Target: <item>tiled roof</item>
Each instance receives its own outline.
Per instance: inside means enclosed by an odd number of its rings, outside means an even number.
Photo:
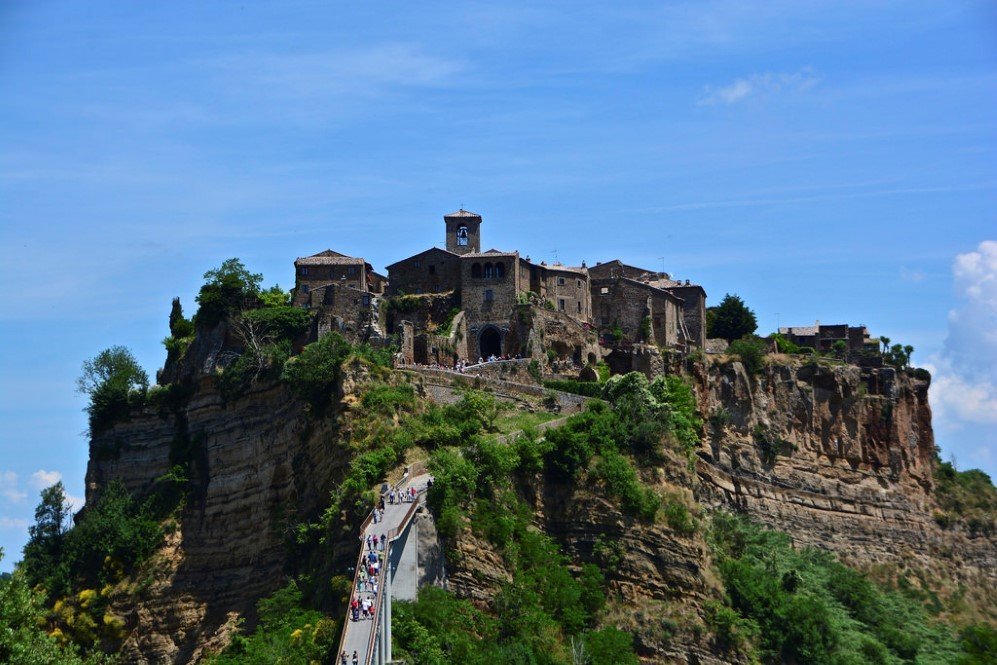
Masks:
[[[323,255],[315,255],[313,256],[297,258],[294,263],[296,266],[325,265],[364,265],[366,261],[362,258],[357,258],[341,255],[337,256]]]
[[[779,327],[779,334],[789,334],[801,336],[812,336],[817,335],[819,326],[799,326],[795,327]]]
[[[473,257],[482,258],[489,258],[497,255],[502,256],[510,256],[516,253],[513,251],[502,251],[495,249],[491,249],[484,252],[474,253],[470,253],[462,255],[463,258]]]
[[[444,215],[445,218],[482,218],[479,214],[468,211],[461,209],[455,212],[448,214]]]

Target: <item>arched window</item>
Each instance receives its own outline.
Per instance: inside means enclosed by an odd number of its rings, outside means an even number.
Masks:
[[[484,268],[483,277],[487,279],[488,278],[492,278],[495,276],[494,272],[494,268],[493,264],[489,263],[485,263]]]
[[[495,276],[498,278],[503,278],[505,275],[505,268],[503,263],[497,263],[495,266]]]
[[[481,264],[476,262],[472,265],[471,270],[471,278],[481,278],[482,272]]]
[[[468,227],[463,225],[458,227],[456,232],[457,244],[459,246],[468,246]]]

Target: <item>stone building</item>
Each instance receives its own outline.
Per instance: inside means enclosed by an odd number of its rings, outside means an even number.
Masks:
[[[684,304],[682,299],[663,289],[626,277],[609,277],[592,280],[591,287],[594,324],[607,347],[619,342],[627,344],[642,342],[670,348],[680,347],[689,341],[682,314]],[[615,336],[622,336],[618,341]]]
[[[295,286],[293,298],[294,305],[307,306],[310,301],[309,293],[314,289],[335,283],[363,292],[379,294],[383,292],[387,282],[387,278],[374,272],[370,264],[360,257],[351,257],[329,249],[307,257],[300,257],[295,260]]]
[[[706,293],[702,287],[687,280],[683,282],[671,279],[668,273],[652,271],[626,264],[617,259],[609,262],[601,263],[589,268],[589,274],[594,283],[598,280],[604,280],[608,278],[627,279],[646,284],[655,289],[669,293],[681,301],[682,324],[679,328],[679,344],[701,348],[706,346]],[[600,312],[594,311],[594,315],[598,321]],[[600,289],[605,287],[605,283],[600,281]],[[593,305],[597,295],[593,292]],[[629,330],[624,329],[625,336]],[[656,339],[659,333],[655,332]]]
[[[821,325],[818,320],[813,326],[779,327],[779,333],[790,341],[800,346],[810,347],[819,351],[831,351],[836,342],[842,341],[846,343],[848,351],[856,352],[867,351],[875,352],[879,349],[878,340],[870,339],[870,334],[865,326],[850,326],[846,324]]]
[[[403,295],[443,293],[459,289],[461,277],[460,254],[438,248],[432,248],[420,253],[392,264],[388,266],[388,296]]]

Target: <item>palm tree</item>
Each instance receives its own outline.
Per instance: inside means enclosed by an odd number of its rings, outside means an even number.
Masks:
[[[883,353],[886,353],[889,347],[890,342],[891,342],[890,338],[884,336],[880,336],[879,339],[883,346]]]

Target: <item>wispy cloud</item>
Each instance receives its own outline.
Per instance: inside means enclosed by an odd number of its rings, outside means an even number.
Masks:
[[[49,471],[41,469],[32,474],[29,481],[30,486],[37,490],[41,490],[49,487],[62,480],[62,474],[58,471]]]
[[[26,519],[12,518],[5,516],[0,516],[0,529],[5,529],[22,530],[28,528],[28,522]]]
[[[902,281],[915,283],[923,281],[926,277],[925,271],[916,268],[910,269],[903,265],[900,270],[900,277]]]
[[[803,92],[816,86],[820,80],[809,67],[794,73],[755,73],[719,87],[706,85],[696,103],[702,106],[727,105],[739,103],[751,98],[769,97],[782,94]]]
[[[18,476],[15,472],[7,470],[8,471],[0,471],[0,495],[13,503],[19,503],[23,501],[27,498],[27,493],[23,492],[19,487]]]

